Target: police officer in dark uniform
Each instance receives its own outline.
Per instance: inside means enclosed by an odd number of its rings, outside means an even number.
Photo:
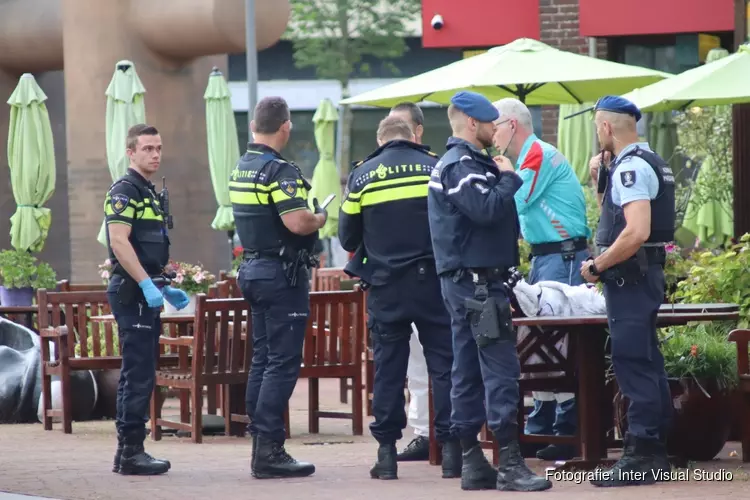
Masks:
[[[551,482],[534,474],[525,464],[519,448],[517,415],[520,368],[506,282],[513,276],[509,269],[519,264],[518,240],[520,231],[514,196],[522,183],[511,162],[503,156],[492,158],[482,150],[491,146],[498,112],[488,99],[477,93],[462,91],[453,96],[447,113],[454,133],[447,143],[448,150],[433,170],[429,186],[428,202],[430,227],[438,272],[445,304],[452,318],[454,363],[452,377],[452,423],[463,450],[462,490],[493,489],[516,491],[541,491],[552,487]],[[499,445],[499,466],[496,470],[488,463],[476,437],[486,420]]]
[[[378,149],[356,166],[350,174],[339,217],[339,239],[344,249],[356,253],[345,268],[348,274],[359,277],[369,287],[368,300],[369,327],[374,353],[373,421],[369,428],[379,444],[377,461],[370,471],[372,479],[397,479],[397,453],[395,445],[407,423],[404,392],[413,322],[418,330],[434,392],[436,438],[442,445],[444,478],[460,477],[461,468],[460,446],[450,431],[450,403],[452,354],[450,318],[442,302],[439,279],[436,273],[427,213],[427,184],[438,157],[425,146],[417,144],[410,125],[400,117],[390,116],[381,121],[377,134]]]
[[[253,358],[247,386],[246,409],[251,422],[249,428],[253,441],[251,467],[253,476],[259,479],[308,476],[315,472],[315,465],[296,461],[285,450],[284,412],[296,384],[301,366],[303,344],[309,312],[309,268],[315,264],[313,256],[319,230],[325,223],[327,215],[314,199],[315,213],[308,209],[307,199],[310,186],[297,167],[283,158],[280,153],[288,142],[291,128],[290,113],[287,103],[281,97],[267,97],[257,103],[251,125],[254,139],[231,175],[229,187],[237,233],[244,249],[244,260],[238,271],[238,283],[252,311]]]
[[[663,269],[666,261],[665,245],[673,240],[675,219],[675,181],[670,166],[649,148],[648,143],[639,141],[636,126],[642,112],[631,102],[617,96],[607,96],[600,99],[594,108],[597,133],[602,148],[614,159],[607,169],[606,164],[594,175],[603,195],[600,220],[596,236],[599,257],[582,262],[581,274],[589,282],[603,281],[609,321],[612,361],[617,382],[622,393],[630,402],[628,413],[628,432],[624,439],[623,456],[606,475],[590,482],[598,486],[617,486],[654,483],[659,470],[670,471],[666,449],[666,439],[672,415],[672,402],[662,355],[659,349],[656,328],[656,318],[664,297],[665,281]]]
[[[161,333],[160,311],[164,298],[178,309],[184,308],[189,300],[183,291],[166,286],[163,270],[169,259],[168,215],[162,208],[164,202],[163,195],[157,195],[154,186],[149,180],[159,169],[162,151],[162,141],[156,128],[140,123],[129,130],[125,149],[131,163],[127,173],[110,187],[104,205],[107,230],[107,247],[113,267],[107,290],[108,301],[117,322],[122,356],[122,364],[117,396],[117,415],[116,422],[118,442],[113,471],[125,475],[152,475],[166,473],[170,467],[169,461],[155,459],[145,452],[143,444],[146,436],[145,424],[154,387],[159,337]]]

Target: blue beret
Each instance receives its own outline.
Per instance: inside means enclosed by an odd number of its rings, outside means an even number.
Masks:
[[[616,113],[626,114],[634,117],[637,123],[641,117],[641,112],[635,104],[628,100],[622,97],[608,95],[610,96],[605,96],[599,99],[595,107],[595,111],[608,111]]]
[[[470,117],[481,122],[493,122],[499,118],[499,112],[486,97],[477,93],[469,91],[460,91],[453,96],[450,102],[458,109]]]

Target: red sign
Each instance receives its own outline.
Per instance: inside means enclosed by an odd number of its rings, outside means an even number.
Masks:
[[[539,0],[422,0],[422,25],[423,33],[422,42],[424,48],[447,48],[492,47],[509,43],[518,38],[531,38],[540,40]]]
[[[684,33],[734,31],[734,0],[579,0],[580,11],[579,15],[580,35],[585,36],[599,37],[637,35]]]

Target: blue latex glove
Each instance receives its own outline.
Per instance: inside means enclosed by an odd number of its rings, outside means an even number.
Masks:
[[[147,278],[138,283],[139,286],[142,290],[147,303],[150,308],[160,308],[163,304],[163,298],[161,293],[157,286],[153,282],[150,278]]]
[[[162,290],[165,299],[173,306],[178,310],[185,308],[189,302],[189,298],[185,292],[179,289],[172,288],[171,286],[165,286]]]

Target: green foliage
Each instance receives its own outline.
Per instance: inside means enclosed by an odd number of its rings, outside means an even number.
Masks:
[[[696,325],[678,326],[667,329],[667,334],[661,347],[661,351],[665,359],[665,369],[669,377],[680,378],[693,377],[698,383],[702,379],[708,379],[715,380],[720,388],[733,388],[737,383],[737,353],[735,344],[725,339],[731,327],[721,323],[702,323]]]
[[[588,226],[591,230],[591,234],[588,241],[589,245],[593,247],[595,239],[595,236],[601,212],[599,208],[595,188],[588,184],[583,186],[584,195],[586,203],[586,213]]]
[[[678,245],[671,244],[666,246],[667,257],[664,270],[667,293],[671,295],[675,292],[678,283],[688,277],[694,262],[690,259],[690,251],[682,249]]]
[[[734,303],[740,306],[740,319],[737,328],[747,328],[750,324],[750,266],[750,234],[744,234],[739,243],[728,247],[724,250],[715,252],[708,251],[694,252],[692,256],[692,264],[688,270],[689,278],[679,283],[673,298],[688,303]]]
[[[711,165],[701,169],[696,180],[688,182],[688,187],[691,191],[691,199],[694,205],[702,206],[710,202],[716,202],[729,209],[730,218],[733,204],[732,145],[732,115],[730,106],[712,106],[703,108],[696,108],[677,114],[675,118],[679,142],[676,152],[685,155],[692,162],[703,162],[710,157]]]
[[[388,61],[402,56],[407,49],[404,39],[408,35],[407,24],[416,18],[421,9],[421,2],[417,0],[392,0],[388,2],[377,0],[292,0],[290,29],[287,35],[293,42],[295,63],[299,68],[314,67],[319,78],[336,80],[346,87],[352,74],[358,71],[368,74],[369,66],[362,59],[367,56],[380,60],[395,73],[395,67]]]
[[[207,271],[200,265],[195,265],[187,263],[174,261],[171,260],[165,267],[166,273],[175,273],[176,277],[171,282],[171,287],[183,290],[187,295],[194,295],[200,293],[207,294],[209,289],[216,281],[216,276]]]
[[[56,273],[49,264],[42,262],[37,263],[38,259],[28,252],[13,249],[0,251],[0,280],[5,288],[18,288],[31,287],[34,289],[42,289],[42,288],[54,290],[57,285]]]

